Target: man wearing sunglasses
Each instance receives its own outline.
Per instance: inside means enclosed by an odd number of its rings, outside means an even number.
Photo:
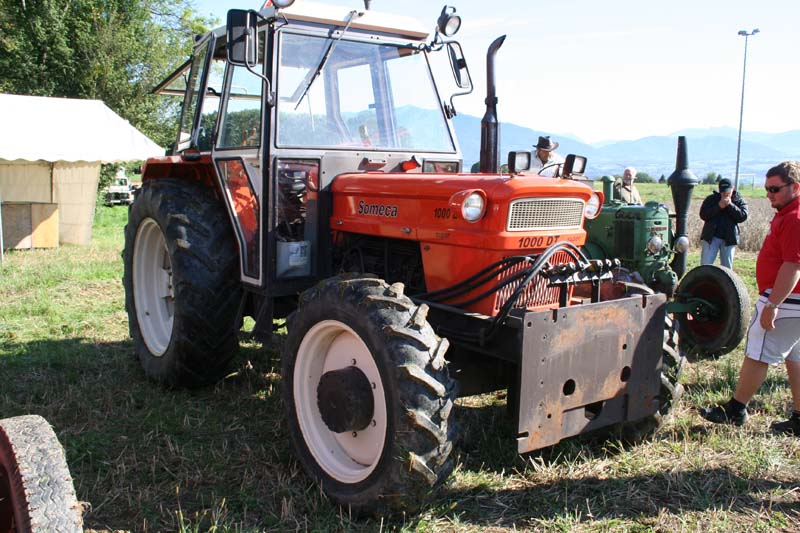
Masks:
[[[760,296],[755,305],[755,313],[748,332],[744,359],[734,395],[726,404],[700,409],[701,417],[715,423],[744,424],[747,419],[747,405],[765,379],[769,365],[785,362],[793,400],[793,412],[788,420],[771,424],[775,432],[800,436],[800,161],[785,161],[767,171],[765,186],[770,204],[777,212],[770,224],[770,229],[760,250],[756,265],[756,278]]]
[[[739,240],[739,224],[744,222],[748,215],[748,207],[743,197],[735,190],[729,179],[723,178],[718,181],[718,191],[711,194],[703,201],[700,211],[700,216],[704,223],[701,234],[701,265],[713,264],[718,252],[720,257],[720,265],[732,269],[735,250]]]

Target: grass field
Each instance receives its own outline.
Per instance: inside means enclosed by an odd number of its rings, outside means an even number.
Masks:
[[[193,391],[168,391],[148,382],[133,355],[124,308],[120,251],[127,209],[98,207],[91,246],[7,253],[0,274],[0,417],[36,413],[51,421],[65,449],[79,498],[92,504],[85,518],[87,528],[102,531],[362,531],[800,531],[800,439],[774,436],[768,431],[769,422],[784,415],[789,405],[788,385],[783,368],[774,369],[750,409],[754,416],[745,428],[713,427],[698,418],[695,407],[729,398],[742,355],[741,348],[718,360],[693,363],[684,375],[685,396],[672,421],[657,436],[636,445],[581,437],[526,456],[518,456],[501,394],[461,400],[453,414],[462,426],[455,474],[423,504],[420,514],[359,520],[330,503],[300,469],[291,452],[279,392],[279,362],[275,350],[245,341],[228,377],[214,387]],[[753,292],[754,253],[741,251],[735,266]]]

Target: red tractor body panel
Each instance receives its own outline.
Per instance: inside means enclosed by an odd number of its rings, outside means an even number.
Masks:
[[[587,202],[593,192],[589,187],[574,181],[528,176],[453,174],[360,173],[339,175],[332,184],[333,200],[331,226],[335,231],[411,240],[420,242],[427,291],[435,291],[449,287],[475,274],[488,265],[509,256],[537,255],[555,242],[568,241],[578,246],[584,245],[586,234],[580,223],[571,227],[534,229],[522,231],[509,229],[509,212],[512,201],[528,199],[569,199]],[[558,307],[557,290],[534,284],[521,307],[532,309]],[[468,193],[481,190],[486,200],[485,214],[475,222],[466,221],[461,214],[461,203]],[[513,290],[507,289],[465,307],[471,311],[494,316]],[[458,301],[465,301],[479,294],[485,287],[463,295]]]

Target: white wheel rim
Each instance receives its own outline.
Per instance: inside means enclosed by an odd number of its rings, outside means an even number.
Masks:
[[[294,372],[293,387],[295,410],[301,431],[307,447],[319,466],[330,476],[341,483],[353,484],[363,480],[376,468],[383,451],[386,438],[387,420],[385,395],[378,368],[365,343],[350,327],[338,321],[328,320],[315,324],[305,335],[298,350]],[[362,371],[372,385],[374,404],[373,420],[366,429],[356,432],[334,433],[325,425],[317,404],[317,387],[323,373],[354,365]]]
[[[139,328],[148,350],[155,356],[163,356],[170,342],[174,321],[174,288],[172,282],[172,270],[171,261],[162,230],[152,218],[145,218],[138,227],[133,252],[133,285],[134,301]]]

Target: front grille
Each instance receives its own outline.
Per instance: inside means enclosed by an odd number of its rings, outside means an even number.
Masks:
[[[583,222],[584,202],[579,199],[553,198],[528,198],[513,201],[510,206],[507,231],[525,231],[544,230],[564,228],[580,228]]]
[[[615,237],[617,247],[616,254],[619,258],[633,260],[635,259],[635,226],[633,221],[629,220],[616,220]]]
[[[514,305],[514,308],[534,309],[558,304],[559,298],[559,287],[548,287],[548,280],[537,275],[527,287]],[[498,291],[495,296],[495,311],[500,310],[522,281],[518,281],[507,286]],[[522,270],[531,266],[527,263],[518,263],[499,275],[498,282],[512,276]],[[575,262],[567,252],[559,251],[552,256],[549,261],[552,265],[570,262]]]

